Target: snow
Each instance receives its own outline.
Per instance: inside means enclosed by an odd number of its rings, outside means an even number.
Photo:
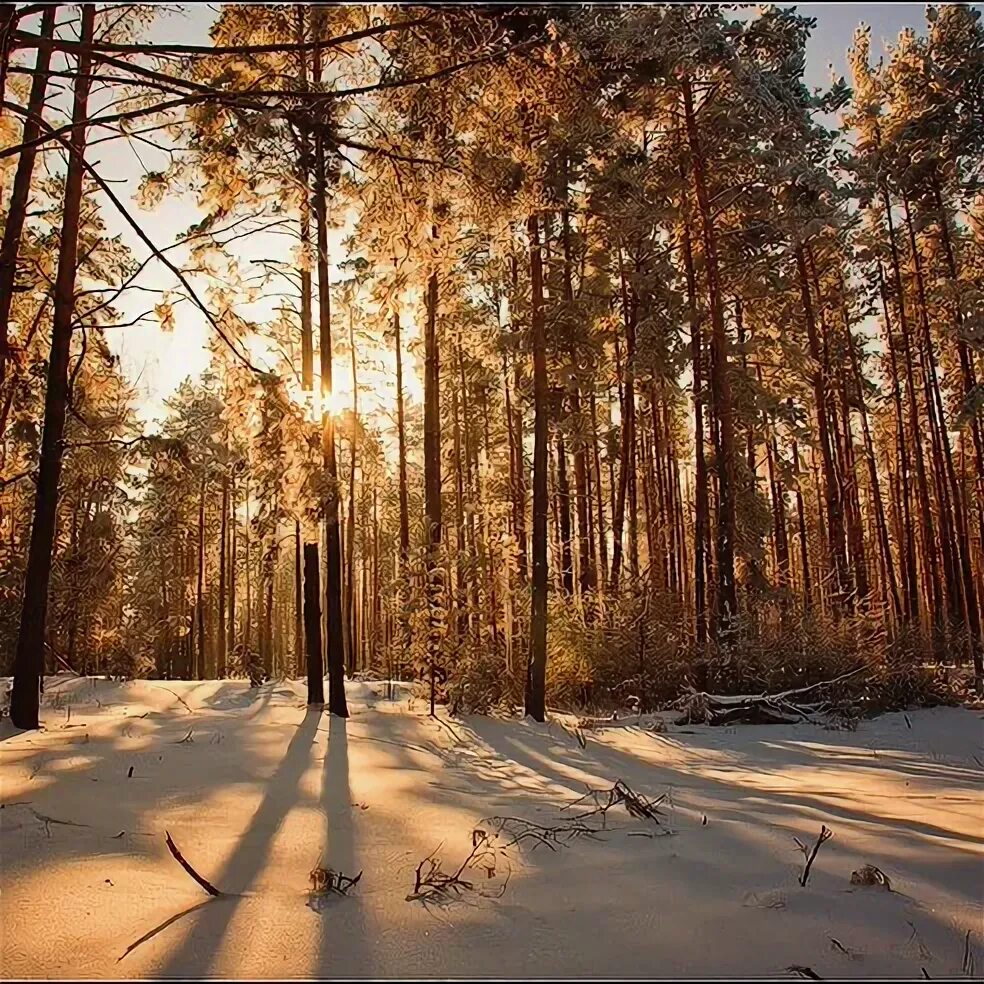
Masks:
[[[584,750],[571,732],[576,720],[556,714],[548,724],[476,717],[430,719],[404,686],[388,701],[384,683],[350,683],[348,722],[305,710],[302,681],[279,681],[251,691],[245,682],[112,682],[59,676],[48,680],[41,733],[0,732],[0,968],[4,977],[598,977],[789,976],[790,965],[807,966],[823,977],[938,977],[962,973],[967,931],[979,971],[984,889],[982,716],[965,708],[942,708],[886,715],[846,732],[796,725],[645,728],[653,719],[634,718],[584,730]],[[407,900],[419,862],[438,848],[444,871],[454,871],[472,848],[472,830],[488,815],[509,815],[551,825],[575,811],[560,811],[590,788],[609,789],[618,778],[646,797],[665,795],[659,827],[614,808],[601,839],[579,838],[561,847],[509,848],[491,879],[472,871],[474,890],[443,906]],[[349,894],[309,901],[309,873],[319,864],[363,879]],[[211,900],[167,852],[165,829],[194,868],[225,894]],[[807,887],[797,883],[804,861],[793,837],[812,847],[824,823],[834,836],[820,847]],[[851,886],[851,873],[869,863],[888,875],[893,891]],[[185,912],[126,955],[128,945]]]

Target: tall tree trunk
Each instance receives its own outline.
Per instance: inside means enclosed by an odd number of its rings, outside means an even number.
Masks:
[[[901,620],[903,616],[903,609],[900,597],[884,509],[873,440],[870,428],[864,392],[864,380],[855,337],[848,326],[847,339],[857,398],[856,402],[861,421],[868,476],[885,584],[883,585],[894,619]]]
[[[310,246],[310,220],[311,206],[309,192],[311,144],[310,134],[306,127],[300,129],[298,155],[300,163],[300,176],[305,192],[301,204],[300,231],[303,261],[300,272],[302,372],[302,389],[306,392],[313,392],[313,360],[312,273],[308,258],[308,250]],[[302,43],[308,39],[305,4],[296,4],[297,26],[297,42]],[[308,73],[308,53],[302,50],[299,54],[299,86],[302,92],[309,90]]]
[[[16,7],[12,3],[0,8],[0,102],[6,98],[6,85],[10,55],[12,48],[12,33],[16,28],[20,15]],[[3,185],[0,183],[0,194],[3,190]],[[0,108],[0,119],[4,113]]]
[[[683,256],[687,289],[687,306],[691,337],[692,386],[694,413],[695,495],[694,549],[694,592],[695,636],[698,647],[703,647],[707,639],[706,582],[707,544],[709,536],[709,512],[707,468],[704,449],[704,393],[703,370],[704,359],[701,322],[697,297],[697,282],[693,256],[688,193],[684,190],[681,194],[684,220],[682,235]]]
[[[197,542],[196,614],[198,634],[197,663],[194,674],[196,680],[205,678],[206,663],[205,642],[205,615],[203,602],[204,590],[205,544],[205,510],[207,482],[204,473],[201,478],[200,489]]]
[[[803,595],[804,609],[808,611],[812,606],[812,589],[804,498],[802,492],[802,477],[797,443],[794,439],[792,443],[793,466],[797,477],[795,492],[797,507],[797,518],[803,585]]]
[[[273,628],[274,616],[274,590],[278,549],[275,527],[270,540],[263,552],[262,565],[262,583],[264,598],[261,603],[260,649],[264,672],[269,680],[274,676]]]
[[[244,567],[245,589],[245,614],[242,634],[244,650],[247,656],[251,658],[253,612],[251,547],[250,526],[250,514],[249,510],[250,494],[249,475],[246,476],[244,491]]]
[[[308,695],[307,701],[309,705],[320,705],[324,703],[322,648],[319,575],[320,569],[317,543],[305,543],[303,548],[304,560],[304,580],[303,607]]]
[[[635,480],[635,364],[636,354],[635,309],[634,300],[630,300],[622,263],[621,249],[619,248],[618,257],[623,315],[626,337],[626,353],[622,375],[623,383],[620,388],[621,398],[621,439],[619,479],[613,519],[613,550],[610,583],[613,594],[618,592],[622,561],[626,503],[630,506],[630,522],[629,551],[631,556],[635,547],[633,504]],[[637,575],[638,559],[636,553],[632,573]]]
[[[237,638],[237,565],[238,543],[236,509],[236,483],[234,475],[230,485],[230,536],[229,559],[228,594],[228,644],[234,648],[238,645]]]
[[[814,365],[811,373],[817,426],[823,471],[823,484],[831,568],[834,581],[834,611],[838,612],[846,605],[850,592],[848,576],[843,510],[830,430],[830,410],[828,405],[829,383],[826,361],[823,353],[811,294],[804,247],[796,245],[795,257],[802,303],[807,331],[810,356]]]
[[[339,492],[333,415],[323,407],[333,391],[330,291],[327,234],[327,170],[325,134],[318,130],[315,140],[315,181],[313,209],[316,223],[318,284],[319,288],[319,330],[322,406],[322,459],[327,481],[327,491],[324,504],[326,535],[326,555],[327,661],[329,685],[329,712],[340,717],[348,717],[344,680],[344,659],[341,552],[339,520]],[[316,47],[314,54],[314,81],[321,83],[321,52]]]
[[[55,283],[51,346],[47,374],[43,428],[30,544],[25,577],[21,618],[15,657],[10,712],[12,723],[21,729],[36,729],[39,725],[40,688],[44,667],[44,649],[48,596],[57,515],[59,478],[61,473],[68,390],[68,370],[75,305],[75,289],[82,194],[91,57],[84,47],[79,56],[73,103],[73,123],[64,198],[59,257]],[[92,42],[95,6],[86,5],[81,8],[81,44],[86,47]]]
[[[568,396],[571,412],[575,499],[575,509],[577,524],[579,589],[582,596],[593,590],[596,584],[596,576],[591,557],[591,537],[589,527],[590,503],[587,490],[587,463],[579,377],[578,348],[572,337],[568,350],[570,365],[569,369]],[[562,221],[563,285],[565,303],[572,306],[574,302],[573,271],[570,220],[568,161],[565,156]]]
[[[220,551],[217,629],[216,673],[217,679],[223,679],[226,673],[227,641],[226,611],[227,605],[228,528],[229,496],[229,481],[228,472],[223,472],[222,487],[220,533]]]
[[[562,431],[558,428],[557,437],[558,499],[561,548],[561,572],[563,593],[568,597],[574,594],[574,586],[570,498],[570,488],[568,479],[566,450]]]
[[[527,221],[530,256],[531,300],[531,343],[533,360],[534,394],[533,522],[532,549],[532,595],[529,666],[525,694],[525,712],[539,722],[545,721],[545,685],[547,646],[547,595],[548,585],[547,544],[548,490],[547,486],[548,396],[542,262],[537,218],[534,214]]]
[[[920,518],[923,569],[929,580],[926,602],[937,643],[943,639],[943,602],[938,559],[933,533],[934,528],[924,456],[921,430],[918,417],[918,394],[915,382],[911,342],[913,335],[909,325],[898,244],[896,240],[891,201],[887,189],[882,187],[882,197],[885,210],[897,305],[908,396],[907,404],[913,455],[915,460]]]
[[[304,661],[304,629],[303,606],[304,602],[303,591],[303,547],[300,521],[295,519],[294,587],[294,659],[293,676],[299,675]]]
[[[4,384],[10,352],[9,323],[15,283],[18,253],[29,201],[37,150],[33,143],[39,136],[41,123],[37,122],[43,110],[48,80],[48,74],[52,49],[44,44],[38,48],[27,108],[29,115],[24,121],[21,140],[25,146],[20,152],[0,246],[0,385]],[[49,40],[53,34],[58,5],[53,4],[44,8],[39,37]],[[76,145],[81,152],[84,141],[84,128],[77,127],[73,134],[73,142],[77,137],[83,142]],[[3,8],[13,19],[16,9],[11,3]],[[5,43],[3,53],[3,67],[7,65],[7,48]],[[5,413],[0,430],[2,438],[7,417]],[[89,82],[85,81],[84,96],[87,101]],[[12,20],[7,26],[10,30],[16,26],[16,21]],[[76,85],[76,98],[81,88]]]
[[[512,433],[512,444],[515,454],[513,500],[513,517],[514,531],[517,539],[519,578],[524,585],[528,580],[528,548],[526,524],[526,479],[524,445],[523,410],[520,402],[521,376],[519,360],[514,358],[513,365],[513,385],[512,390],[515,401],[511,425]],[[518,294],[519,289],[518,274],[518,259],[514,254],[511,258],[512,283],[514,296]],[[517,323],[513,330],[518,333],[521,329]],[[509,389],[507,385],[506,392],[507,404],[509,399]]]
[[[981,647],[981,623],[972,568],[969,531],[961,488],[955,471],[933,347],[922,265],[908,200],[904,198],[904,209],[916,281],[926,362],[927,406],[935,423],[938,453],[942,460],[942,485],[949,507],[946,512],[946,523],[941,531],[945,542],[950,537],[955,583],[952,590],[958,601],[958,614],[967,633],[970,654],[974,663],[977,688],[984,686]]]
[[[405,580],[408,576],[407,566],[410,546],[406,438],[402,362],[402,346],[399,311],[394,311],[393,317],[395,358],[396,366],[398,449],[399,495],[399,553],[401,578]]]
[[[710,386],[718,432],[717,443],[718,456],[717,579],[715,602],[716,636],[725,639],[734,631],[738,608],[734,563],[736,524],[734,422],[728,358],[728,347],[717,253],[717,245],[710,200],[706,182],[707,162],[704,155],[693,105],[692,89],[689,80],[684,79],[683,94],[686,129],[692,160],[693,185],[700,219],[711,321],[711,355]]]
[[[597,403],[595,392],[593,387],[589,394],[589,403],[591,423],[591,434],[592,454],[595,477],[595,484],[597,515],[597,528],[599,585],[603,593],[606,586],[608,563],[608,551],[607,546],[608,534],[605,513],[602,471],[598,435],[598,426]]]
[[[424,405],[424,503],[426,534],[425,572],[428,613],[427,655],[430,690],[430,713],[434,716],[436,701],[436,680],[435,675],[440,643],[440,618],[437,612],[442,591],[443,579],[439,566],[442,535],[441,483],[440,372],[440,357],[437,333],[438,281],[436,272],[432,272],[428,279],[426,295]]]
[[[356,356],[354,326],[354,317],[350,305],[349,312],[349,339],[351,362],[351,374],[353,391],[353,413],[350,449],[349,498],[346,537],[346,564],[345,623],[348,629],[347,666],[349,675],[355,672],[355,624],[353,599],[354,595],[354,553],[356,518],[355,476],[357,465],[357,434],[359,425],[357,361]]]
[[[900,497],[902,508],[899,541],[900,566],[902,585],[904,618],[908,623],[919,618],[918,583],[916,552],[911,510],[911,497],[909,479],[911,473],[902,406],[899,374],[887,292],[882,264],[879,259],[878,266],[879,291],[882,305],[894,406],[896,434],[899,462],[899,482],[901,495],[892,499],[897,504]]]

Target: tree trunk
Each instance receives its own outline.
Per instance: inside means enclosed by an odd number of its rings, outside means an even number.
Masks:
[[[217,633],[216,678],[223,679],[226,673],[227,641],[226,611],[227,607],[228,526],[229,498],[229,480],[227,472],[223,472],[222,487],[220,533],[220,552]]]
[[[587,468],[579,377],[578,347],[572,339],[568,349],[570,363],[569,370],[568,396],[571,410],[572,444],[574,464],[575,510],[577,522],[578,560],[578,573],[579,589],[582,597],[595,588],[596,580],[590,551],[591,537],[589,527],[590,503],[587,490]],[[564,299],[569,306],[574,304],[573,270],[570,229],[568,161],[565,157],[562,222],[563,271]]]
[[[349,314],[349,336],[353,400],[353,411],[350,450],[349,497],[346,536],[346,564],[345,623],[348,629],[347,668],[349,676],[355,672],[356,664],[355,648],[354,567],[354,553],[356,518],[355,477],[357,464],[358,400],[358,383],[354,328],[354,316],[350,305]]]
[[[233,477],[230,489],[230,518],[231,522],[229,552],[228,601],[229,620],[228,625],[227,644],[235,648],[237,644],[237,623],[236,619],[237,597],[236,591],[238,542],[236,512],[236,489],[235,478]]]
[[[424,403],[424,500],[426,535],[425,577],[428,611],[427,657],[430,689],[430,714],[434,716],[436,701],[436,663],[439,657],[440,635],[440,619],[437,613],[444,584],[439,565],[442,536],[441,483],[440,375],[440,359],[437,330],[438,282],[436,271],[428,277],[426,297]]]
[[[593,388],[589,395],[589,402],[591,421],[591,432],[592,454],[595,477],[595,484],[597,515],[598,562],[597,567],[599,575],[599,586],[603,593],[606,586],[608,566],[608,535],[604,505],[603,481],[598,434],[597,402],[595,393]]]
[[[916,281],[926,359],[927,408],[935,419],[938,453],[942,459],[941,485],[949,500],[945,523],[941,532],[944,538],[951,538],[952,563],[955,567],[953,592],[957,597],[958,604],[950,606],[956,609],[968,636],[968,645],[975,668],[977,688],[984,686],[981,646],[981,624],[972,569],[969,531],[961,488],[956,475],[934,355],[922,267],[908,200],[904,200],[906,221]]]
[[[900,569],[902,578],[903,606],[905,621],[911,622],[919,618],[918,582],[916,552],[911,510],[910,473],[908,446],[906,439],[896,353],[886,287],[882,265],[880,260],[878,266],[879,291],[882,305],[886,337],[886,346],[889,356],[890,378],[892,388],[899,464],[899,482],[901,495],[892,499],[897,504],[900,498],[902,508],[899,538]]]
[[[41,116],[46,94],[51,53],[52,48],[40,45],[37,52],[35,67],[27,108],[30,115],[23,121],[22,142],[26,146],[20,151],[0,247],[0,385],[4,384],[10,352],[9,323],[15,283],[18,253],[30,195],[37,149],[32,143],[38,138],[41,126],[35,119]],[[44,8],[40,30],[40,38],[52,38],[58,6],[53,4]],[[82,143],[76,145],[81,151],[84,140],[84,128],[77,127],[73,134],[73,142],[77,136]],[[12,4],[4,8],[13,17],[16,10]],[[7,49],[5,43],[3,54],[4,70],[7,63]],[[84,82],[84,97],[87,101],[89,82]],[[0,438],[5,430],[6,413],[0,428]],[[17,22],[11,21],[8,26],[11,30]],[[77,96],[81,85],[75,88]]]
[[[324,406],[333,391],[332,370],[330,291],[327,246],[327,196],[325,150],[323,136],[319,133],[316,138],[314,208],[317,230],[317,258],[319,293],[319,317],[322,412],[322,462],[326,473],[327,489],[324,505],[326,532],[326,558],[327,658],[329,689],[329,712],[340,717],[348,717],[344,683],[344,653],[341,553],[339,515],[339,493],[333,416]],[[316,52],[316,78],[320,78],[320,55]]]
[[[793,464],[797,477],[795,493],[797,508],[797,516],[801,566],[803,582],[802,586],[803,594],[804,609],[808,611],[812,605],[812,590],[807,532],[804,501],[802,490],[801,472],[797,441],[792,441]]]
[[[303,610],[308,694],[307,701],[309,705],[322,705],[324,701],[321,625],[318,545],[314,543],[306,543],[303,548],[304,566]]]
[[[197,547],[196,615],[198,634],[197,663],[194,674],[196,679],[203,679],[205,675],[206,664],[205,643],[205,615],[203,602],[204,590],[205,544],[205,511],[207,482],[204,473],[201,480],[198,522]]]
[[[39,725],[40,686],[44,668],[44,646],[48,597],[56,524],[68,391],[68,370],[75,305],[75,289],[86,136],[86,125],[91,57],[84,49],[80,55],[74,89],[73,118],[64,200],[58,264],[55,284],[51,347],[47,373],[43,428],[30,544],[25,579],[21,618],[16,650],[10,708],[11,721],[20,729],[36,729]],[[95,7],[86,5],[81,8],[81,43],[88,46],[92,42]]]
[[[618,257],[623,315],[626,337],[626,353],[622,376],[621,397],[621,439],[619,479],[613,519],[613,550],[610,583],[613,594],[618,592],[622,561],[626,503],[630,506],[629,554],[635,558],[631,573],[637,574],[638,560],[635,550],[635,532],[633,501],[635,494],[635,364],[636,348],[635,325],[635,305],[630,300],[622,263],[620,247]]]
[[[704,347],[701,335],[700,310],[697,305],[697,276],[694,266],[693,244],[690,228],[690,210],[687,192],[683,191],[680,196],[683,203],[683,262],[687,283],[687,316],[690,323],[690,360],[693,379],[694,423],[694,631],[698,649],[702,649],[707,642],[707,541],[710,534],[709,505],[707,491],[707,462],[704,455]],[[698,680],[698,686],[703,686],[707,682]]]
[[[797,244],[795,255],[802,303],[807,330],[809,350],[814,366],[811,373],[817,425],[824,479],[823,483],[831,567],[834,575],[834,609],[837,613],[846,605],[850,590],[848,582],[844,519],[830,431],[830,413],[828,405],[828,373],[821,347],[810,289],[804,247]]]
[[[923,569],[929,580],[926,601],[937,642],[943,637],[943,607],[937,554],[933,534],[933,525],[928,482],[923,454],[922,433],[918,418],[918,395],[915,384],[911,346],[912,335],[908,320],[898,245],[896,241],[891,202],[887,189],[882,187],[882,196],[885,209],[893,271],[908,394],[907,402],[913,455],[915,460],[920,518]]]
[[[567,458],[563,434],[558,428],[557,438],[558,500],[560,527],[561,549],[561,572],[563,593],[569,597],[574,593],[574,574],[573,565],[570,496],[570,489],[567,471]]]
[[[303,587],[303,550],[300,520],[295,520],[294,590],[294,656],[293,677],[300,675],[302,665],[305,652],[304,641],[304,627],[303,606],[304,602]]]
[[[330,292],[327,235],[327,170],[325,133],[319,130],[315,139],[315,182],[313,207],[316,223],[318,283],[319,287],[319,326],[322,410],[322,462],[326,473],[327,489],[324,505],[326,533],[326,558],[327,660],[329,687],[329,712],[340,717],[348,717],[344,680],[344,659],[341,552],[339,520],[339,492],[333,415],[325,409],[325,402],[333,391]],[[321,83],[321,51],[316,47],[313,58],[313,76],[316,83]]]
[[[532,596],[529,667],[525,695],[525,712],[539,722],[545,721],[545,684],[547,645],[547,590],[548,586],[547,541],[548,491],[547,487],[548,395],[542,265],[537,217],[531,215],[527,222],[530,254],[532,348],[534,383],[533,531],[532,540]]]
[[[310,245],[310,217],[311,207],[309,193],[311,142],[308,128],[301,128],[299,154],[301,181],[305,190],[301,206],[300,231],[303,261],[300,272],[302,371],[302,389],[307,393],[313,391],[313,360],[312,273],[307,257],[307,251]],[[296,4],[297,24],[297,42],[304,43],[308,37],[304,4]],[[308,53],[302,50],[299,54],[299,86],[302,91],[308,91]]]
[[[709,195],[706,184],[706,162],[701,143],[693,105],[692,89],[688,79],[683,84],[684,109],[688,142],[692,157],[693,184],[700,220],[712,328],[710,386],[718,432],[718,472],[717,589],[715,593],[715,613],[716,633],[719,639],[725,639],[733,632],[738,611],[734,564],[736,522],[734,429],[732,396],[728,363],[728,346],[718,263],[716,238]]]
[[[406,436],[403,385],[401,333],[399,311],[394,311],[393,317],[396,370],[398,443],[399,499],[399,553],[401,578],[406,579],[408,575],[407,567],[410,547]]]

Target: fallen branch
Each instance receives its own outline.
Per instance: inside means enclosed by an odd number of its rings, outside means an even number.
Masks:
[[[571,803],[564,806],[561,810],[567,810],[590,798],[595,804],[595,809],[577,815],[577,819],[581,821],[597,815],[602,816],[602,827],[606,823],[608,810],[618,805],[623,805],[632,818],[649,820],[658,825],[660,824],[662,815],[657,806],[667,797],[665,793],[652,800],[634,791],[622,781],[618,779],[609,790],[590,790],[583,796]]]
[[[804,703],[797,699],[820,688],[832,686],[855,676],[866,667],[860,666],[849,672],[832,679],[774,694],[763,693],[751,695],[715,695],[690,688],[673,706],[684,713],[674,722],[678,725],[696,723],[715,725],[739,722],[746,723],[770,723],[791,724],[806,720],[815,720],[816,715],[829,709],[828,702]]]
[[[820,833],[814,846],[811,851],[796,837],[793,838],[802,853],[806,859],[805,867],[799,879],[800,886],[806,887],[812,865],[821,845],[833,836],[833,832],[822,824]]]
[[[197,872],[182,855],[176,846],[169,832],[165,831],[167,847],[172,855],[190,876],[211,896],[216,897],[223,894]]]
[[[494,816],[485,818],[481,822],[482,826],[476,829],[477,833],[487,834],[484,827],[489,827],[495,837],[507,836],[511,839],[501,845],[503,849],[515,846],[521,846],[524,842],[532,841],[534,850],[537,845],[544,845],[553,851],[567,842],[581,836],[596,838],[600,830],[576,819],[549,826],[542,825],[523,818],[508,816]]]
[[[347,876],[330,868],[324,868],[320,864],[310,871],[310,878],[312,886],[311,890],[312,894],[321,895],[332,894],[346,895],[349,889],[355,886],[362,878],[363,870],[353,877]]]
[[[413,891],[406,896],[406,901],[419,901],[425,904],[448,904],[465,893],[477,890],[475,884],[462,876],[467,869],[483,869],[488,880],[496,875],[496,858],[499,853],[494,844],[494,838],[481,828],[476,828],[472,834],[472,849],[456,871],[450,874],[443,871],[437,853],[441,845],[419,863],[415,871],[415,881]],[[508,879],[508,870],[506,878],[496,895],[500,896],[504,892]]]

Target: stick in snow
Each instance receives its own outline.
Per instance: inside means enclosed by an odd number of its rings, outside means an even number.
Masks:
[[[804,887],[807,885],[811,867],[821,845],[833,835],[833,832],[822,824],[820,833],[811,853],[807,848],[798,838],[794,837],[794,840],[806,859],[804,870],[799,879],[800,885]]]
[[[223,894],[197,872],[182,855],[176,846],[169,832],[165,831],[167,847],[172,855],[190,876],[210,895],[214,897],[219,896]]]

